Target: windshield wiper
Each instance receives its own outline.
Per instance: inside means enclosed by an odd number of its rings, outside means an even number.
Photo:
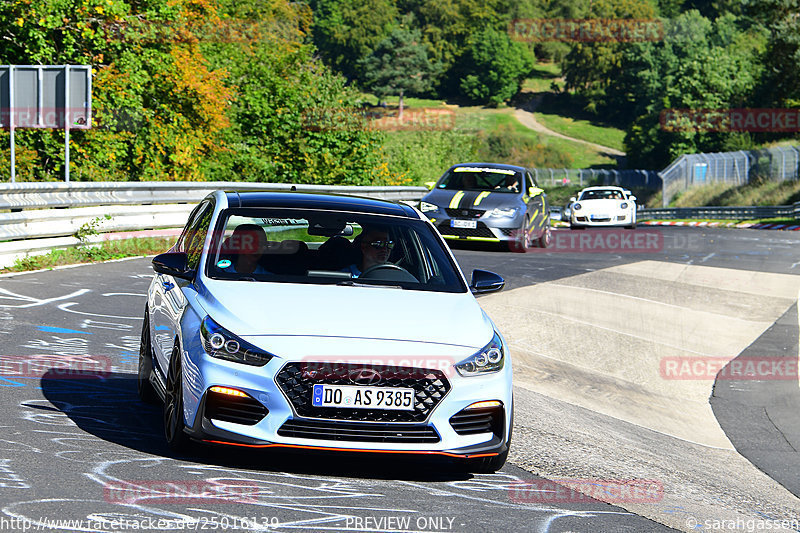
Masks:
[[[361,283],[350,280],[346,280],[337,283],[336,285],[341,286],[367,287],[378,288],[384,288],[403,289],[403,287],[398,285],[383,284],[377,283]]]

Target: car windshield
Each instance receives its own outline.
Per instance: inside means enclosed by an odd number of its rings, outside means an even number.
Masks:
[[[448,170],[439,182],[436,188],[450,190],[473,190],[514,193],[519,191],[523,181],[521,172],[508,169],[474,166],[458,167]]]
[[[451,258],[426,222],[387,216],[297,209],[253,208],[227,209],[220,214],[215,234],[211,241],[206,269],[208,277],[227,280],[349,285],[353,286],[376,285],[407,289],[446,292],[463,292],[467,290]]]
[[[594,190],[584,191],[579,200],[611,199],[616,200],[623,200],[624,196],[622,192],[617,190],[607,189],[602,190]]]

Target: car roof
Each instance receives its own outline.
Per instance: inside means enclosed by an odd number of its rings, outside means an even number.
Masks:
[[[621,187],[617,186],[593,186],[591,187],[587,187],[581,190],[581,192],[585,191],[600,190],[612,190],[625,191],[625,189]]]
[[[246,192],[226,191],[228,206],[232,208],[246,208],[269,207],[314,209],[355,212],[369,214],[394,216],[418,219],[419,216],[414,209],[403,203],[364,197],[304,192]]]
[[[461,163],[451,166],[450,170],[460,167],[478,167],[493,168],[507,170],[513,170],[521,172],[525,172],[527,168],[514,165],[494,163],[477,162],[475,163]]]

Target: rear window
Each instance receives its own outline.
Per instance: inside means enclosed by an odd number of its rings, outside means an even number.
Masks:
[[[467,290],[450,256],[427,223],[420,220],[352,213],[295,209],[273,209],[237,208],[225,210],[221,213],[209,251],[207,274],[210,278],[255,282],[279,282],[350,285],[355,286],[369,285],[390,286],[403,289],[448,292],[463,292]]]

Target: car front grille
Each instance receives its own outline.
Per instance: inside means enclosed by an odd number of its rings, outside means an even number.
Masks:
[[[254,425],[264,418],[268,413],[267,408],[251,397],[238,397],[210,391],[207,396],[205,408],[205,416],[210,419],[246,425]]]
[[[478,218],[484,215],[485,210],[471,209],[445,208],[445,212],[449,217],[460,218]]]
[[[287,437],[341,441],[394,443],[436,443],[440,441],[440,437],[432,427],[418,424],[411,424],[327,421],[315,420],[290,419],[279,428],[278,435]]]
[[[443,235],[451,235],[461,237],[473,237],[492,238],[496,238],[494,234],[482,223],[478,221],[476,229],[462,228],[454,228],[449,226],[449,221],[446,221],[438,226],[438,231]]]
[[[337,363],[294,362],[286,364],[276,377],[276,382],[288,399],[298,416],[305,418],[354,421],[395,422],[424,422],[432,411],[449,391],[451,387],[443,372],[439,370],[377,365],[369,365],[369,369],[378,372],[384,376],[380,382],[370,386],[413,388],[415,400],[414,410],[357,409],[336,407],[317,407],[312,404],[312,390],[314,384],[355,385],[348,377],[353,371],[365,368],[363,364]]]

